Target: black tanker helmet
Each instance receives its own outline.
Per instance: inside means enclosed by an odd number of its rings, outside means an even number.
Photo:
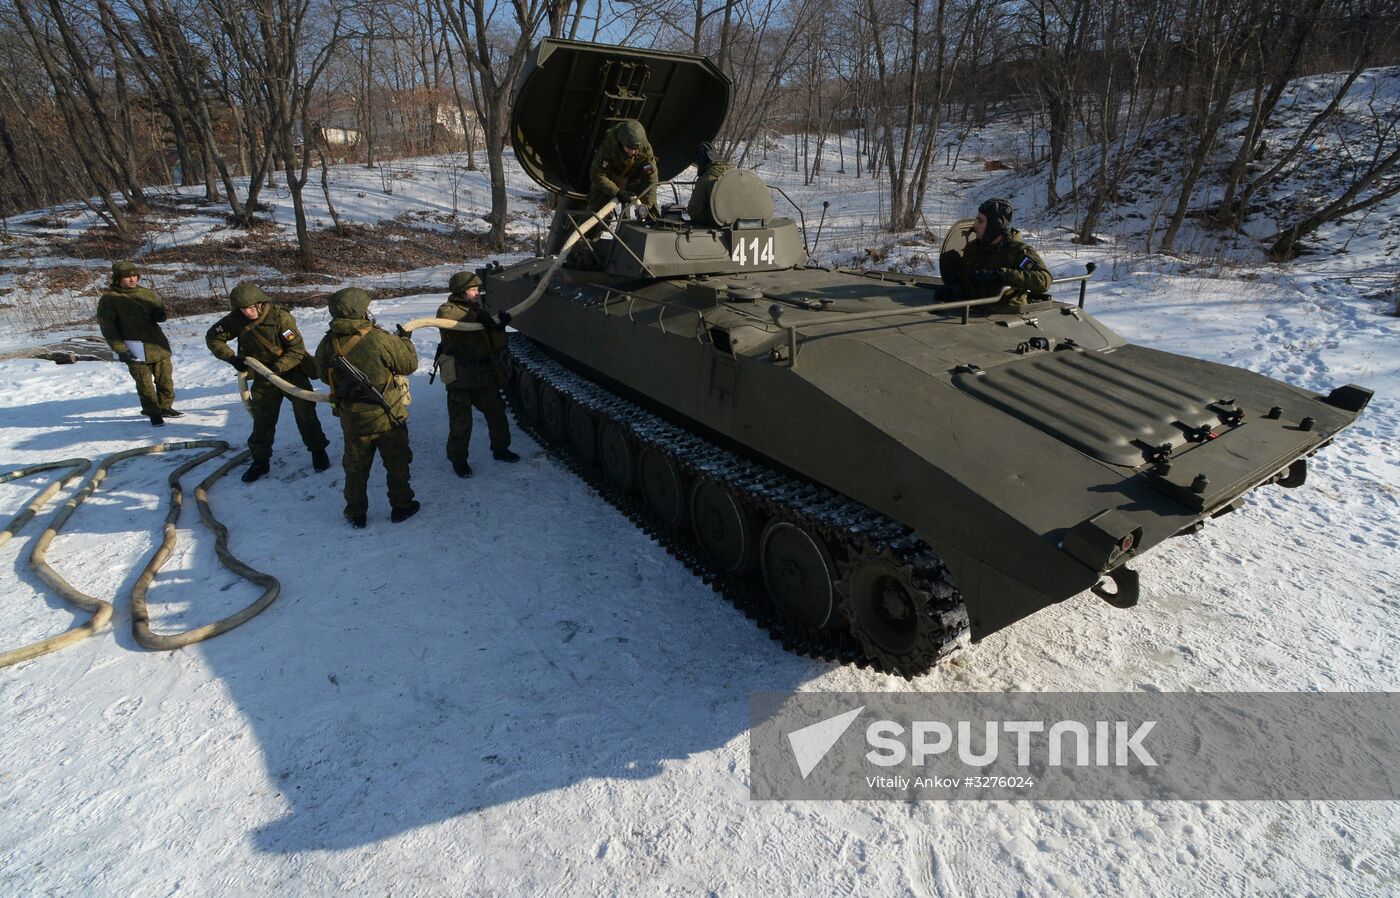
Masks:
[[[716,160],[714,153],[714,148],[712,144],[708,142],[702,142],[697,146],[695,156],[693,161],[698,173],[703,174]]]
[[[990,243],[1000,237],[1009,235],[1013,214],[1013,208],[1011,202],[1004,198],[994,198],[984,201],[978,208],[978,212],[986,217],[987,223],[983,238],[984,242]]]

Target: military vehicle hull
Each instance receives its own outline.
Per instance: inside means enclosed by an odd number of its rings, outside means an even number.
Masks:
[[[991,307],[900,313],[932,304],[931,280],[882,280],[852,272],[807,269],[743,274],[707,280],[639,281],[596,272],[563,271],[536,305],[512,322],[524,338],[565,369],[763,469],[823,486],[903,526],[940,557],[964,598],[973,640],[1089,588],[1144,551],[1235,507],[1242,494],[1266,482],[1301,483],[1301,460],[1323,445],[1359,411],[1247,371],[1129,345],[1083,310],[1057,301],[1023,309]],[[608,413],[574,408],[566,387],[519,366],[510,389],[526,422],[589,470],[605,465],[598,448]],[[851,604],[864,547],[825,545],[835,584],[830,613],[825,585],[813,587],[813,601],[749,594],[775,628],[821,646],[815,623],[848,633],[861,612]],[[670,542],[709,556],[692,501],[698,474],[679,474],[671,496],[648,497],[639,472],[617,481]],[[492,302],[504,308],[533,289],[545,263],[529,262],[487,274]],[[765,558],[763,511],[747,507],[736,520],[747,524],[742,571],[766,587],[765,563],[791,563],[791,558]],[[898,673],[920,673],[922,661],[879,648],[857,623],[863,658]],[[959,634],[942,632],[922,642],[957,641]],[[631,446],[629,464],[638,465],[644,447]],[[738,292],[761,300],[725,300]]]
[[[697,572],[796,651],[916,676],[962,645],[1088,589],[1123,607],[1139,597],[1132,558],[1237,506],[1244,494],[1264,483],[1302,484],[1306,458],[1356,418],[1371,394],[1353,385],[1321,397],[1244,370],[1129,345],[1085,311],[1082,283],[1076,304],[1049,300],[1013,307],[996,296],[950,301],[936,278],[811,267],[797,224],[776,214],[770,191],[754,173],[730,168],[708,182],[704,209],[672,205],[644,222],[624,215],[604,229],[581,208],[590,191],[588,152],[611,128],[645,126],[664,182],[688,167],[687,149],[715,134],[728,109],[729,79],[704,58],[546,39],[522,74],[512,121],[512,143],[526,171],[559,200],[546,258],[482,270],[490,306],[513,311],[509,396],[522,423]]]

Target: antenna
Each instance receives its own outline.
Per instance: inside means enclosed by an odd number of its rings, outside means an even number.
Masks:
[[[815,239],[809,256],[814,256],[819,243],[824,223],[825,216],[830,205],[830,201],[823,201],[822,212],[818,225]]]

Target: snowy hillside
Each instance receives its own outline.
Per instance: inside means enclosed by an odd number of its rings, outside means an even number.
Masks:
[[[55,566],[79,588],[117,604],[112,628],[71,648],[0,672],[0,893],[8,895],[940,895],[1395,895],[1400,877],[1400,806],[1393,802],[1143,802],[755,803],[748,800],[748,694],[770,690],[1393,691],[1400,687],[1400,324],[1371,274],[1396,271],[1385,241],[1354,239],[1347,254],[1272,266],[1143,256],[1124,244],[1081,249],[1031,214],[1029,232],[1057,273],[1101,265],[1089,308],[1131,341],[1243,366],[1318,391],[1356,381],[1378,394],[1358,424],[1316,457],[1304,488],[1259,490],[1246,508],[1142,558],[1143,603],[1123,612],[1086,593],[1000,632],[913,683],[790,656],[518,431],[519,465],[492,463],[480,418],[473,436],[474,479],[457,480],[443,456],[447,420],[442,387],[426,383],[432,340],[421,335],[410,425],[422,514],[391,525],[377,468],[368,530],[352,531],[340,519],[339,430],[323,409],[335,467],[315,475],[285,409],[271,476],[248,486],[229,476],[211,494],[238,555],[282,580],[281,599],[233,633],[171,654],[141,650],[131,637],[126,595],[158,537],[168,475],[189,453],[126,461],[80,510],[49,552]],[[249,428],[228,367],[210,358],[201,339],[215,314],[169,321],[180,418],[157,432],[138,413],[126,371],[117,364],[0,360],[0,470],[162,441],[219,438],[240,446]],[[84,216],[54,209],[11,223],[3,258],[5,349],[96,331],[84,322],[107,260],[56,255],[54,247],[83,233]],[[486,181],[446,158],[405,161],[389,195],[379,173],[348,165],[333,172],[339,210],[364,224],[409,215],[446,231],[479,229]],[[829,173],[805,188],[776,156],[762,173],[813,212],[830,199],[821,253],[844,260],[878,247],[894,266],[928,269],[938,250],[916,235],[887,248],[877,234],[877,183]],[[247,604],[258,591],[221,568],[190,502],[174,555],[149,595],[157,631],[204,624]],[[0,550],[0,651],[57,633],[79,620],[26,566],[44,515]],[[394,292],[372,309],[384,324],[432,314],[449,273],[487,261],[475,256],[338,282]],[[148,265],[156,290],[189,297],[256,276],[292,290],[291,279],[231,252],[228,263],[173,261]],[[929,206],[931,225],[947,224],[1020,176],[986,175],[963,164]],[[234,238],[219,219],[173,215],[148,252]],[[534,185],[510,168],[519,216],[511,234],[527,244],[547,222]],[[44,481],[0,484],[0,517],[17,513]],[[61,290],[35,276],[46,268],[92,269]],[[303,330],[318,338],[329,320],[323,308],[297,309]],[[36,320],[80,322],[31,336]],[[276,223],[289,228],[288,200],[279,198]]]

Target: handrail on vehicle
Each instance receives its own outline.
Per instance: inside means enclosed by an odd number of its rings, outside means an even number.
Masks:
[[[703,312],[690,306],[656,298],[643,298],[644,302],[660,307],[657,321],[662,333],[667,334],[664,318],[667,309],[679,309],[687,313],[696,315],[697,321],[696,340],[703,344],[706,331]],[[610,314],[609,306],[616,296],[624,298],[629,301],[626,314],[630,322],[635,323],[634,309],[639,297],[630,293],[626,293],[605,287],[605,293],[601,305],[601,310],[605,315]]]
[[[795,369],[798,351],[797,331],[803,328],[915,314],[930,314],[946,311],[962,310],[962,324],[969,324],[971,308],[998,303],[1009,288],[1003,287],[996,295],[968,300],[939,303],[896,309],[889,309],[869,312],[840,314],[788,324],[782,322],[784,310],[775,305],[770,308],[770,315],[775,323],[786,331],[788,348],[789,367]],[[1055,280],[1055,284],[1079,282],[1078,308],[1084,308],[1087,282],[1097,267],[1095,262],[1086,263],[1086,274],[1070,276]]]

